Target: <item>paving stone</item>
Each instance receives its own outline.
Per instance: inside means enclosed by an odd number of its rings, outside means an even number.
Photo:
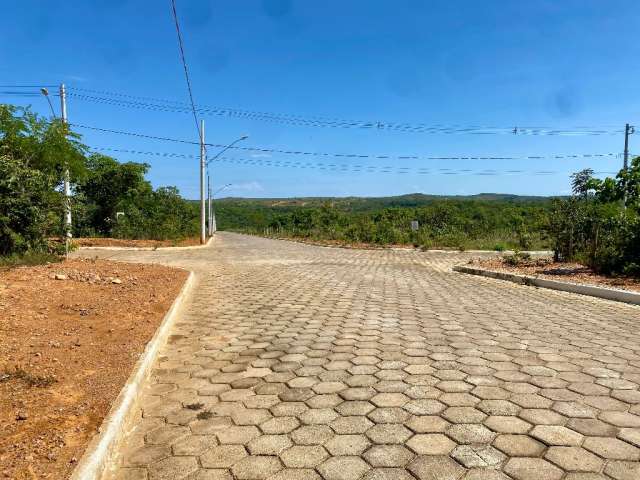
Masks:
[[[407,446],[417,454],[422,455],[447,455],[457,445],[443,434],[433,433],[431,434],[417,434],[410,438],[406,443]]]
[[[640,447],[640,428],[621,428],[618,433],[618,438],[624,441],[637,447]]]
[[[507,458],[503,453],[489,445],[459,445],[451,452],[451,456],[466,468],[483,467],[495,467],[502,463]]]
[[[409,438],[412,436],[412,432],[403,425],[395,424],[380,424],[372,427],[368,430],[366,432],[367,437],[375,444],[402,444]]]
[[[495,437],[496,434],[483,425],[475,424],[457,424],[450,427],[446,430],[447,435],[460,444],[491,443]]]
[[[414,477],[403,468],[374,468],[366,473],[362,480],[414,480]]]
[[[451,423],[482,423],[487,417],[487,415],[480,411],[472,407],[449,407],[441,415]]]
[[[213,435],[192,435],[175,442],[172,446],[173,454],[179,456],[195,456],[214,446],[218,445],[217,438]]]
[[[627,412],[617,412],[603,412],[599,417],[599,419],[605,422],[615,426],[621,427],[636,428],[640,427],[640,416],[634,415]]]
[[[578,433],[565,427],[552,425],[538,425],[531,430],[530,435],[548,445],[561,446],[577,446],[581,444],[584,437]]]
[[[579,472],[600,472],[603,466],[603,461],[595,455],[580,447],[569,447],[555,446],[549,448],[545,454],[545,459],[553,463],[566,471]]]
[[[324,445],[331,455],[361,455],[371,444],[367,438],[363,435],[336,435]]]
[[[561,469],[557,467],[545,460],[538,458],[511,458],[504,467],[504,471],[515,480],[559,480],[563,477],[564,473]]]
[[[402,423],[408,420],[412,416],[409,412],[403,409],[396,407],[390,407],[386,408],[377,408],[369,413],[367,416],[369,419],[375,423]]]
[[[490,416],[483,422],[485,426],[498,433],[524,434],[531,429],[532,425],[519,418],[512,416]]]
[[[200,460],[203,467],[208,468],[229,468],[247,455],[245,448],[241,445],[221,445],[210,449],[200,456]]]
[[[640,460],[640,449],[630,444],[615,438],[605,437],[587,437],[583,443],[583,447],[606,459],[617,460],[629,460],[636,461]]]
[[[492,445],[500,450],[510,457],[535,457],[540,456],[546,447],[545,445],[527,435],[512,435],[507,434],[497,436]]]
[[[253,439],[261,435],[257,427],[253,426],[233,426],[223,430],[216,432],[216,435],[220,444],[246,444]]]
[[[277,457],[265,456],[247,456],[242,459],[233,466],[231,470],[235,478],[239,480],[260,480],[269,478],[283,468],[281,462]]]
[[[278,455],[293,445],[291,441],[287,435],[281,435],[263,435],[252,440],[248,443],[247,448],[252,455]]]
[[[333,430],[329,426],[319,425],[314,425],[310,426],[303,426],[293,431],[290,436],[294,443],[300,445],[321,445],[333,438],[334,434]]]
[[[169,457],[152,464],[149,468],[149,476],[150,480],[178,480],[183,479],[192,472],[196,471],[198,467],[198,463],[195,457]]]
[[[365,432],[374,425],[367,417],[361,416],[346,416],[342,417],[338,417],[330,423],[331,428],[338,434],[360,434]]]
[[[567,422],[566,427],[576,431],[586,436],[615,437],[619,430],[618,428],[596,419],[572,418]]]
[[[360,457],[354,456],[333,456],[320,465],[317,469],[325,480],[358,480],[371,468]]]
[[[438,433],[443,432],[450,426],[449,422],[438,416],[413,416],[410,420],[405,423],[407,427],[417,433]]]
[[[280,457],[285,466],[292,468],[314,468],[325,460],[329,455],[323,447],[319,445],[311,445],[307,446],[297,445],[290,448],[280,455]]]
[[[612,478],[616,480],[637,480],[640,476],[640,463],[636,462],[620,461],[612,461],[607,463],[604,472]]]
[[[288,433],[296,429],[300,424],[299,420],[294,417],[276,417],[278,418],[273,418],[264,423],[260,425],[260,429],[267,434],[283,434]]]
[[[569,294],[508,284],[450,272],[452,266],[479,254],[329,249],[220,232],[213,248],[184,251],[108,252],[117,259],[167,263],[194,270],[201,280],[172,331],[180,340],[166,345],[145,387],[142,417],[121,448],[120,480],[172,477],[188,480],[226,480],[256,477],[271,480],[407,480],[531,480],[627,480],[640,478],[637,453],[640,424],[640,354],[636,341],[637,307]],[[325,455],[315,468],[291,468],[281,463],[296,446]],[[198,402],[214,416],[198,419],[200,412],[185,407]]]
[[[145,445],[132,451],[125,456],[124,464],[130,466],[146,466],[167,457],[171,454],[171,447],[167,445]]]
[[[414,458],[414,454],[402,445],[375,445],[368,450],[367,450],[364,456],[368,463],[374,467],[403,467]]]
[[[447,456],[419,456],[408,465],[408,470],[412,472],[417,479],[421,480],[457,480],[461,478],[465,472],[464,468]]]
[[[509,477],[500,471],[487,468],[475,468],[467,471],[467,472],[463,478],[463,480],[511,480]]]

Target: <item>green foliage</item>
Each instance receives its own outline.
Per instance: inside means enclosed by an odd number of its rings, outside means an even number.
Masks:
[[[608,274],[619,274],[640,275],[640,157],[632,160],[629,171],[621,170],[615,178],[597,179],[590,176],[592,172],[580,172],[580,188],[574,188],[575,196],[569,199],[558,200],[554,203],[547,228],[553,242],[556,261],[578,261],[588,265],[597,271]]]
[[[111,234],[117,238],[151,239],[156,240],[172,239],[176,240],[197,234],[199,227],[198,207],[196,203],[187,202],[180,196],[178,190],[174,187],[162,187],[154,191],[139,193],[134,198],[125,198],[118,205],[118,210],[124,212],[112,229]]]
[[[462,198],[410,195],[401,197],[361,199],[331,199],[253,200],[228,199],[216,202],[219,228],[261,234],[335,241],[350,243],[362,243],[383,245],[408,244],[425,248],[439,248],[444,247],[460,249],[473,248],[493,249],[497,243],[506,248],[544,248],[546,240],[541,233],[551,201],[534,198],[524,200],[513,196],[489,196]],[[412,219],[419,221],[419,229],[415,232],[410,229]]]
[[[81,236],[90,228],[91,234],[110,235],[117,221],[116,217],[117,211],[130,211],[136,208],[139,201],[152,193],[152,186],[144,177],[150,167],[146,164],[142,164],[130,162],[121,163],[110,157],[98,154],[93,154],[88,158],[87,167],[88,172],[84,179],[78,184],[77,191],[82,196],[83,202],[87,207],[83,215],[79,219],[76,230]]]
[[[46,250],[47,244],[45,234],[51,228],[48,212],[51,200],[52,179],[42,172],[25,166],[22,161],[6,156],[0,156],[0,255],[21,254],[30,250]]]
[[[63,197],[60,191],[66,169],[70,172],[73,193],[72,206],[74,236],[116,236],[129,238],[178,239],[197,233],[197,209],[189,202],[183,199],[173,186],[154,190],[145,177],[150,166],[133,162],[119,163],[116,159],[98,154],[87,155],[88,149],[80,141],[80,136],[71,131],[57,119],[49,120],[37,116],[29,110],[8,105],[0,105],[0,254],[10,264],[30,255],[35,259],[39,253],[60,253],[65,245],[48,240],[62,234]],[[119,219],[117,212],[125,213]]]

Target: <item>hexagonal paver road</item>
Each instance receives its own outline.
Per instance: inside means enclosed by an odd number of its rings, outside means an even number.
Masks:
[[[197,272],[197,286],[160,357],[145,391],[139,418],[124,445],[113,477],[119,480],[149,479],[388,480],[562,480],[640,480],[640,308],[576,295],[533,288],[451,272],[451,265],[466,261],[470,254],[386,250],[372,251],[328,248],[222,233],[210,248],[197,250],[138,252],[90,251],[88,255],[183,266]]]

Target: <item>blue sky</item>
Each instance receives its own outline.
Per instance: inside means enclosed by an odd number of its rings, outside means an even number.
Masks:
[[[640,3],[635,0],[498,1],[348,0],[177,0],[196,104],[310,117],[441,125],[536,126],[565,129],[585,126],[621,130],[626,122],[640,124],[639,63]],[[4,0],[0,24],[0,84],[65,83],[72,87],[183,101],[187,99],[169,1],[96,0],[84,1]],[[598,171],[618,170],[623,160],[616,156],[594,159],[486,160],[394,160],[315,158],[320,162],[347,165],[408,167],[407,173],[376,173],[276,167],[216,162],[211,174],[215,185],[234,184],[226,193],[235,196],[372,196],[419,192],[435,194],[467,194],[490,192],[546,195],[568,192],[568,173],[589,166]],[[204,116],[208,142],[225,144],[245,133],[251,136],[242,145],[288,150],[372,155],[463,156],[543,156],[557,154],[621,153],[623,134],[588,136],[463,135],[302,126],[217,116]],[[104,128],[194,140],[198,139],[190,114],[126,108],[69,98],[69,121]],[[146,161],[152,165],[150,177],[155,185],[176,184],[187,197],[195,198],[198,191],[198,160],[119,154],[119,160]],[[197,147],[80,130],[89,146],[197,155]],[[441,168],[460,170],[492,170],[558,171],[552,175],[442,175]],[[255,161],[296,161],[295,155],[234,152],[228,156]],[[36,111],[48,113],[44,98],[31,100]],[[640,151],[640,136],[631,137],[632,150]],[[0,101],[24,104],[23,98],[0,97]],[[416,173],[420,168],[432,169],[430,174]]]

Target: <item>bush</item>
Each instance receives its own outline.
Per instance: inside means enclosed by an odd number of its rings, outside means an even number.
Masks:
[[[48,214],[52,197],[60,199],[58,195],[52,195],[53,189],[53,181],[45,173],[25,166],[22,161],[5,156],[0,159],[0,255],[23,254],[28,251],[47,251],[47,232],[51,229],[50,218]]]

